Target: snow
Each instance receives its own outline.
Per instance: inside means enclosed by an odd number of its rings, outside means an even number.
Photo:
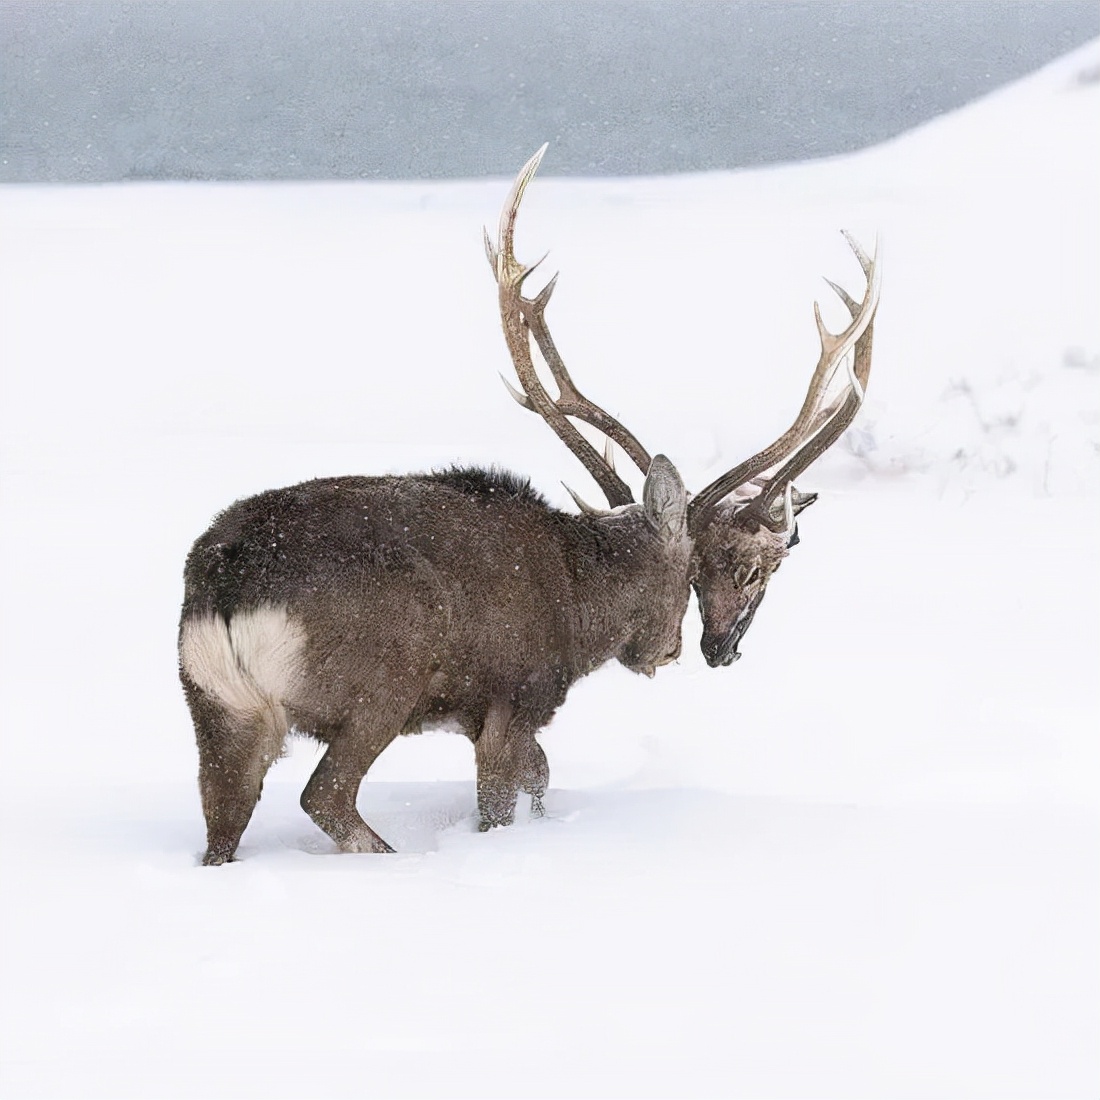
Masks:
[[[400,739],[376,763],[359,807],[397,856],[340,856],[296,804],[318,751],[304,742],[273,770],[235,865],[205,870],[191,726],[175,677],[175,635],[183,554],[217,509],[254,491],[319,475],[417,470],[460,460],[520,469],[564,508],[563,478],[593,501],[599,494],[549,431],[510,402],[495,373],[508,367],[479,236],[494,221],[508,183],[8,187],[0,194],[2,419],[0,870],[3,874],[0,1081],[4,1097],[1085,1097],[1100,1088],[1100,924],[1098,765],[1100,390],[1099,41],[986,100],[859,155],[748,172],[634,180],[536,180],[517,231],[521,257],[550,248],[562,276],[549,319],[574,377],[698,487],[783,430],[796,410],[817,353],[811,307],[823,273],[859,291],[859,272],[836,228],[884,238],[884,285],[867,406],[851,434],[801,480],[822,492],[731,669],[708,670],[699,654],[697,613],[689,612],[683,659],[650,682],[610,666],[579,684],[542,740],[552,765],[547,818],[477,834],[471,748],[443,733]]]

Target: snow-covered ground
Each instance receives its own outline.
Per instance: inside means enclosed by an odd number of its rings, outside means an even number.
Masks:
[[[1018,85],[879,148],[831,161],[731,174],[600,182],[539,179],[529,192],[518,236],[522,257],[550,248],[563,277],[549,316],[579,384],[698,486],[782,431],[796,410],[816,356],[813,297],[840,319],[819,275],[862,285],[837,228],[884,236],[884,287],[867,408],[846,440],[801,480],[822,493],[731,669],[706,668],[692,610],[682,660],[650,682],[609,666],[578,685],[543,740],[553,770],[546,819],[478,835],[469,744],[446,733],[399,740],[380,759],[359,797],[363,812],[399,855],[339,856],[296,805],[317,750],[303,742],[273,770],[235,865],[204,870],[192,729],[175,677],[175,635],[183,554],[217,509],[239,496],[318,475],[421,470],[453,461],[497,462],[523,472],[563,507],[562,477],[593,500],[599,495],[551,432],[511,403],[495,375],[507,366],[479,229],[494,222],[508,183],[14,187],[0,193],[2,527],[0,1092],[5,1098],[682,1097],[1094,1097],[1100,1089],[1100,689],[1100,202],[1100,42]]]

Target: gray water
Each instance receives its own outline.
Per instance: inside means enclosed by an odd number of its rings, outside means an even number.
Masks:
[[[462,177],[510,174],[541,141],[553,141],[551,172],[562,174],[641,174],[727,168],[840,153],[879,141],[1011,81],[1100,33],[1100,5],[1092,0],[926,0],[922,2],[750,0],[450,0],[148,0],[144,3],[0,0],[0,182],[103,181],[130,179],[293,179]]]

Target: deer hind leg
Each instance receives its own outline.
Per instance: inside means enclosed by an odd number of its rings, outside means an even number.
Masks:
[[[542,812],[542,800],[548,781],[548,767],[545,755],[535,739],[533,731],[515,720],[512,704],[495,702],[490,707],[475,743],[478,803],[480,818],[479,827],[481,831],[513,824],[518,792],[522,790],[532,796],[532,812],[540,816]]]
[[[373,763],[401,729],[401,719],[383,721],[375,714],[370,721],[358,715],[334,734],[326,752],[302,793],[301,804],[314,823],[333,839],[342,851],[350,853],[389,853],[394,851],[362,818],[356,807],[357,795],[362,782]]]
[[[273,707],[248,712],[234,711],[212,698],[185,676],[184,685],[194,722],[200,759],[199,783],[202,806],[207,826],[207,847],[202,860],[204,865],[219,865],[233,860],[241,837],[260,797],[264,778],[271,764],[281,755],[287,730],[284,717]]]
[[[180,675],[194,720],[200,756],[200,790],[208,832],[208,845],[203,862],[209,865],[231,860],[260,795],[263,779],[271,763],[280,756],[288,729],[283,702],[297,676],[304,633],[281,606],[263,605],[235,612],[228,620],[217,614],[199,614],[184,619],[180,633]]]

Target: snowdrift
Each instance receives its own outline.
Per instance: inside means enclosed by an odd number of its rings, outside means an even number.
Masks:
[[[14,1097],[714,1096],[1083,1096],[1097,1093],[1100,1025],[1097,771],[1100,433],[1100,43],[1093,43],[1009,90],[859,155],[748,172],[657,179],[537,181],[527,197],[517,248],[563,274],[549,317],[576,380],[697,487],[781,432],[796,412],[817,353],[811,301],[859,275],[836,228],[883,235],[885,278],[868,404],[850,434],[804,480],[822,493],[731,670],[705,668],[692,611],[682,661],[650,683],[608,667],[580,684],[542,740],[552,764],[547,819],[477,835],[470,746],[447,734],[402,739],[383,755],[359,796],[364,816],[399,851],[395,857],[340,857],[296,806],[317,752],[304,743],[273,770],[236,865],[206,871],[189,720],[175,680],[175,628],[183,554],[217,509],[259,489],[328,474],[414,471],[453,462],[495,462],[522,471],[564,508],[562,477],[590,499],[599,494],[548,430],[511,403],[495,375],[508,367],[479,229],[494,222],[508,183],[35,187],[0,191],[2,342],[2,873],[4,882],[0,1083]]]

